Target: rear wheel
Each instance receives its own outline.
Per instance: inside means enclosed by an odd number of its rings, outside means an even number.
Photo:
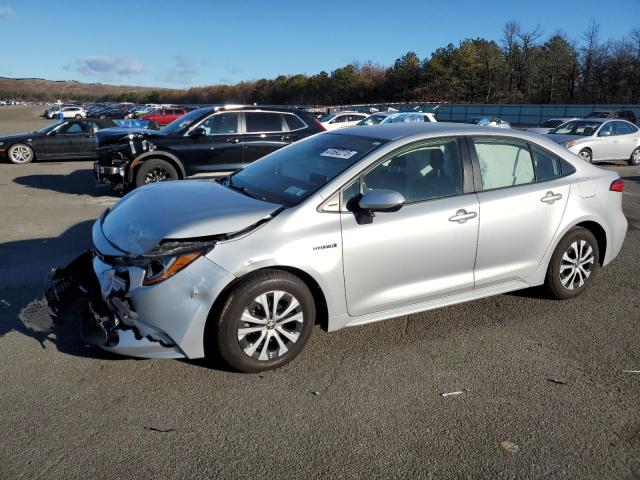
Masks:
[[[637,147],[632,153],[629,160],[629,164],[633,166],[637,166],[640,165],[640,147]]]
[[[82,117],[80,114],[76,114],[75,117],[75,119],[81,119]]]
[[[236,286],[229,295],[218,318],[211,320],[216,322],[215,329],[211,328],[205,339],[205,350],[208,357],[220,356],[232,369],[249,373],[270,370],[283,366],[295,358],[307,342],[315,322],[316,312],[313,297],[309,289],[298,277],[283,271],[265,271],[251,275]]]
[[[587,149],[584,149],[580,151],[578,155],[584,160],[590,163],[592,163],[592,154],[591,150]]]
[[[570,230],[557,246],[549,264],[546,281],[546,286],[553,297],[559,299],[569,299],[581,294],[593,279],[599,267],[599,250],[596,238],[588,229],[577,227]]]
[[[33,149],[28,145],[19,143],[11,146],[8,151],[8,157],[11,162],[15,164],[26,164],[31,162],[35,159],[35,155]]]
[[[151,159],[146,161],[138,168],[135,179],[136,187],[151,183],[170,180],[175,180],[179,179],[178,173],[174,166],[162,159]]]

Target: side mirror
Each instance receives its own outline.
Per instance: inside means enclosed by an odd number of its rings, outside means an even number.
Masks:
[[[403,195],[396,191],[379,189],[380,190],[371,190],[365,193],[358,202],[359,209],[364,213],[372,214],[375,212],[395,212],[401,209],[406,201]]]
[[[604,130],[600,132],[599,132],[598,136],[601,137],[611,136],[611,130]]]
[[[190,131],[188,135],[192,138],[195,139],[199,138],[206,135],[206,132],[204,128],[200,127],[199,127]]]

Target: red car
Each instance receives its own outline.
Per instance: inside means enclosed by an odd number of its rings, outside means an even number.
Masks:
[[[159,126],[164,126],[170,123],[188,112],[186,109],[178,108],[159,108],[149,113],[142,116],[141,120],[153,121]]]

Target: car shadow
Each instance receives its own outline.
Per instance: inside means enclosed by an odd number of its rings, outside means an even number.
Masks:
[[[32,188],[54,191],[59,193],[79,195],[87,195],[95,197],[114,196],[120,196],[117,192],[113,191],[110,186],[97,184],[92,170],[84,169],[82,170],[77,170],[65,175],[48,174],[44,175],[37,174],[24,176],[15,178],[13,182],[27,187]]]
[[[93,221],[89,220],[78,223],[57,237],[40,238],[8,242],[0,244],[0,341],[6,341],[5,336],[13,332],[17,332],[35,340],[40,348],[48,348],[51,344],[61,352],[75,356],[108,359],[119,359],[123,358],[85,345],[80,338],[77,327],[78,316],[72,311],[60,317],[52,314],[44,297],[44,292],[48,285],[47,275],[52,268],[64,266],[82,252],[91,246],[91,229]]]

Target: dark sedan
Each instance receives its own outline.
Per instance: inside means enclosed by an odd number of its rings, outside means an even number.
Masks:
[[[95,134],[100,130],[117,126],[111,119],[92,119],[71,120],[72,119],[52,124],[40,130],[29,133],[9,136],[0,138],[0,158],[6,157],[10,162],[17,164],[25,164],[36,160],[50,160],[78,158],[96,158],[96,147]]]
[[[212,107],[199,109],[189,112],[158,131],[149,131],[126,134],[111,131],[99,132],[97,136],[99,160],[95,164],[95,174],[99,181],[120,188],[134,187],[157,181],[182,179],[199,175],[222,174],[240,169],[265,155],[300,139],[325,130],[313,115],[305,111],[254,107],[218,109]]]

